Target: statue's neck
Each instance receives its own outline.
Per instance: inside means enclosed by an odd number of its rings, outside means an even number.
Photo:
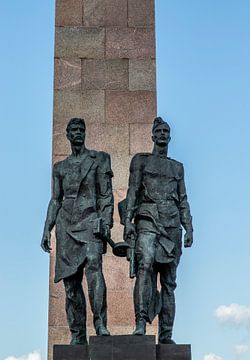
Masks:
[[[72,155],[76,157],[81,156],[85,151],[86,150],[85,145],[77,145],[71,144]]]
[[[154,144],[153,151],[152,153],[155,155],[163,155],[167,156],[168,152],[168,145],[164,146],[160,146],[156,144]]]

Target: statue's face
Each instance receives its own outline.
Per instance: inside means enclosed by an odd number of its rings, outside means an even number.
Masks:
[[[85,139],[85,127],[81,124],[72,124],[67,134],[67,137],[70,142],[74,145],[78,145],[79,146],[84,145]]]
[[[169,143],[170,139],[170,129],[166,126],[164,124],[160,124],[162,125],[159,125],[154,129],[152,139],[155,144],[159,146],[165,146]]]

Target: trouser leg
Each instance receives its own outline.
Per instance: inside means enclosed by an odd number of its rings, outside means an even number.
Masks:
[[[148,321],[148,313],[149,307],[152,297],[152,277],[154,260],[155,252],[155,246],[156,234],[152,233],[140,233],[137,240],[137,245],[136,250],[137,254],[138,268],[135,285],[134,292],[134,303],[136,323],[141,320]]]
[[[77,273],[67,278],[63,279],[66,295],[66,301],[65,306],[68,323],[72,337],[71,344],[82,344],[86,342],[86,304],[81,282],[82,282],[83,273],[83,269],[80,269]]]
[[[87,280],[89,297],[92,313],[93,311],[93,321],[96,331],[101,326],[107,327],[107,315],[106,286],[102,270],[102,255],[98,253],[89,255],[88,254],[85,270]]]
[[[159,314],[159,342],[165,342],[169,341],[172,337],[172,331],[174,322],[175,314],[175,296],[174,291],[176,287],[176,271],[177,267],[174,262],[167,264],[161,264],[160,274],[161,290],[162,308]]]

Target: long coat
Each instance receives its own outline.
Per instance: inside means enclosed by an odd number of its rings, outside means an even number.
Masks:
[[[87,255],[91,252],[102,254],[105,250],[105,245],[101,239],[94,235],[93,230],[96,218],[101,217],[104,224],[112,227],[113,208],[114,206],[111,181],[112,173],[110,161],[110,156],[106,153],[86,149],[81,157],[79,162],[74,161],[72,155],[54,165],[53,174],[53,181],[60,187],[62,202],[56,220],[56,257],[55,282],[74,274],[85,261]]]

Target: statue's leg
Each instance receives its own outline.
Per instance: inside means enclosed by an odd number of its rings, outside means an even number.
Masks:
[[[153,267],[155,255],[155,248],[156,234],[148,232],[141,232],[138,237],[136,247],[137,260],[138,264],[138,269],[137,273],[135,286],[134,291],[134,303],[136,324],[136,328],[133,335],[141,335],[145,334],[146,330],[146,323],[148,320],[148,311],[152,296],[152,277]]]
[[[94,243],[88,244],[89,248],[87,255],[87,259],[85,269],[86,276],[87,280],[89,297],[91,307],[93,314],[93,321],[96,331],[97,335],[106,336],[110,334],[106,328],[107,324],[107,313],[106,286],[102,270],[102,252],[99,248],[99,243]]]
[[[63,279],[66,295],[66,301],[65,305],[67,317],[68,322],[72,337],[71,344],[84,344],[87,342],[86,337],[86,305],[85,298],[81,284],[83,275],[83,269],[80,269],[77,273],[67,278]]]
[[[174,291],[176,287],[176,271],[177,267],[175,263],[173,262],[167,264],[161,264],[160,269],[161,294],[162,300],[162,308],[159,315],[159,343],[174,343],[172,339],[172,331],[174,322],[175,314],[175,296]]]

